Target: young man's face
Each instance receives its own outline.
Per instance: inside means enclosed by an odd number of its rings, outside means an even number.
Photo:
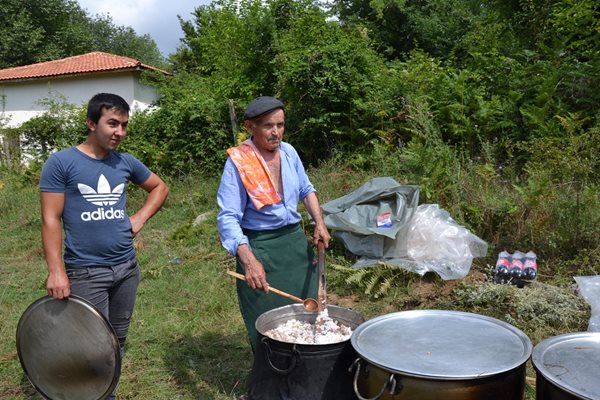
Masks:
[[[247,121],[246,128],[252,133],[254,138],[253,142],[255,146],[261,150],[272,152],[277,150],[283,138],[285,128],[284,117],[284,112],[281,108],[252,121]]]
[[[103,149],[108,151],[115,150],[124,138],[125,138],[129,117],[128,113],[113,108],[109,109],[102,109],[102,114],[97,124],[88,119],[87,124],[90,134],[94,136],[97,144]]]

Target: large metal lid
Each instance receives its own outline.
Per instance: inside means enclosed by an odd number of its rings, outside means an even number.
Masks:
[[[600,399],[600,332],[583,332],[579,333],[571,333],[548,338],[541,342],[533,349],[532,362],[536,370],[556,386],[583,399]]]
[[[120,361],[118,340],[109,322],[92,304],[81,298],[72,295],[66,300],[57,300],[47,296],[37,300],[27,308],[19,320],[16,337],[17,352],[24,371],[30,381],[42,396],[52,400],[98,400],[107,398],[116,386],[120,372]]]
[[[358,327],[352,335],[351,342],[357,353],[365,360],[388,371],[412,376],[451,380],[480,378],[508,371],[520,366],[529,359],[532,349],[531,341],[523,332],[505,322],[489,317],[471,313],[437,310],[414,310],[388,314],[369,320]]]

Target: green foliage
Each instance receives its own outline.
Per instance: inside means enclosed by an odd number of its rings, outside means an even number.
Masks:
[[[0,130],[0,137],[2,146],[0,146],[0,166],[8,169],[15,170],[19,169],[21,154],[19,133],[18,129],[2,127]]]
[[[168,96],[187,97],[185,93],[190,83],[190,74],[202,78],[202,91],[221,107],[217,117],[227,123],[226,103],[229,98],[240,108],[256,95],[277,95],[285,102],[288,117],[286,123],[289,141],[296,145],[308,163],[316,162],[331,155],[335,148],[354,149],[368,144],[370,127],[378,121],[373,103],[367,96],[374,99],[375,81],[382,82],[385,69],[381,59],[371,50],[369,38],[357,30],[344,30],[336,23],[327,21],[327,15],[312,2],[274,1],[267,4],[254,1],[238,3],[224,1],[196,9],[195,21],[182,23],[185,34],[184,46],[172,59],[176,65],[175,69],[182,72],[173,79],[182,83],[171,83],[160,90]],[[166,108],[175,103],[162,100],[161,107]],[[233,142],[225,141],[227,147]],[[361,124],[367,124],[364,130]]]
[[[71,104],[67,103],[65,99],[59,96],[52,98],[47,98],[39,101],[48,111],[38,116],[32,118],[21,125],[17,130],[23,141],[24,151],[28,153],[32,158],[43,162],[53,151],[69,147],[80,143],[85,137],[87,133],[87,128],[85,124],[85,115],[86,110],[82,107],[78,107]]]
[[[77,39],[76,21],[80,22],[84,15],[77,3],[69,0],[30,1],[2,0],[0,8],[0,32],[3,39],[0,44],[0,68],[22,65],[63,57],[70,46],[75,55],[81,48]]]
[[[405,270],[386,264],[382,262],[376,266],[358,269],[354,269],[334,264],[329,264],[329,268],[336,272],[343,277],[343,283],[360,291],[366,295],[375,299],[389,295],[400,287],[404,287],[416,278]]]
[[[600,200],[598,196],[600,177],[600,145],[598,128],[586,130],[582,128],[582,122],[574,115],[560,119],[561,129],[553,136],[533,139],[524,145],[532,153],[525,168],[528,173],[527,183],[521,189],[528,212],[534,213],[532,231],[536,232],[535,239],[539,245],[545,245],[548,255],[568,254],[575,255],[579,248],[588,248],[596,245],[600,220]]]
[[[323,11],[311,9],[290,22],[287,30],[279,34],[276,44],[277,53],[276,62],[278,92],[285,101],[287,113],[286,123],[291,127],[288,131],[291,142],[299,147],[307,162],[313,162],[330,157],[335,149],[352,151],[366,145],[373,138],[372,127],[379,120],[376,116],[379,109],[369,98],[382,81],[380,74],[386,74],[383,62],[370,47],[370,39],[361,30],[344,30],[336,23],[327,21]]]
[[[215,174],[221,169],[225,159],[225,149],[233,144],[231,129],[224,121],[229,121],[228,114],[227,98],[218,96],[209,79],[182,73],[176,79],[165,78],[159,109],[134,114],[129,125],[127,142],[123,143],[122,150],[132,152],[150,167],[156,170],[169,172],[175,176],[197,170],[207,174]]]
[[[411,52],[417,49],[421,49],[433,56],[442,60],[453,59],[458,55],[462,57],[478,47],[482,49],[514,49],[526,45],[529,38],[527,28],[531,26],[530,14],[522,15],[520,2],[475,1],[471,0],[448,0],[432,2],[423,1],[383,0],[370,1],[360,0],[335,0],[333,4],[333,9],[344,24],[355,24],[365,26],[379,44],[378,49],[390,59],[406,59]]]
[[[198,8],[195,21],[184,22],[185,44],[172,59],[176,70],[184,70],[207,78],[218,100],[233,99],[239,110],[252,96],[269,94],[280,96],[287,106],[287,139],[296,146],[306,162],[315,165],[335,155],[351,158],[356,168],[373,168],[372,156],[383,149],[392,153],[410,144],[412,153],[424,152],[415,147],[423,140],[413,138],[434,131],[441,145],[448,145],[455,158],[458,164],[470,159],[478,162],[485,151],[486,162],[515,176],[522,175],[529,153],[518,144],[553,133],[558,125],[556,116],[577,113],[591,126],[595,123],[599,95],[591,89],[598,86],[599,66],[593,57],[597,35],[583,36],[584,31],[596,32],[595,9],[588,0],[579,9],[583,15],[573,13],[575,3],[567,1],[528,3],[487,1],[483,3],[468,0],[438,3],[394,1],[336,1],[332,9],[341,20],[331,20],[328,13],[309,0],[275,0],[265,3],[251,1],[239,3],[223,0],[217,4]],[[419,180],[433,180],[431,193],[439,192],[435,185],[448,177],[430,166],[417,171],[431,171],[438,176],[421,176]],[[387,65],[377,51],[391,61]]]
[[[573,283],[573,277],[578,276],[594,276],[600,274],[600,248],[596,247],[597,248],[579,248],[578,254],[572,259],[558,261],[551,266],[549,266],[554,280],[559,286],[567,287]]]
[[[456,302],[450,306],[455,309],[467,309],[506,321],[524,331],[535,344],[546,338],[565,332],[586,331],[590,314],[590,310],[583,299],[570,290],[540,283],[536,283],[523,289],[519,289],[512,285],[478,284],[461,283],[454,292],[453,300]]]
[[[136,58],[145,63],[157,66],[164,66],[164,61],[154,41],[148,35],[140,36],[136,35],[132,28],[116,26],[110,16],[89,16],[75,0],[0,0],[0,37],[0,68],[5,68],[58,59],[93,51],[103,51]]]
[[[459,157],[455,149],[443,141],[439,128],[430,117],[431,113],[428,107],[428,98],[420,98],[406,104],[404,108],[407,121],[404,128],[412,137],[405,147],[396,153],[401,173],[406,177],[408,181],[419,185],[421,202],[430,203],[434,201],[451,204],[456,197],[457,186],[461,168]],[[394,163],[394,157],[390,157],[388,162]]]
[[[275,21],[268,8],[256,0],[237,2],[229,0],[219,0],[209,5],[197,7],[194,21],[182,21],[182,26],[185,36],[183,40],[184,46],[171,58],[175,65],[176,71],[193,73],[199,76],[210,77],[214,80],[220,94],[227,97],[249,101],[257,93],[271,93],[273,89],[273,73],[270,65],[274,55],[272,48]]]
[[[600,51],[600,22],[598,18],[599,11],[597,2],[590,0],[577,1],[573,0],[560,0],[555,3],[550,18],[550,22],[555,33],[555,38],[568,50],[585,57],[582,61],[591,61],[590,59],[597,56]]]

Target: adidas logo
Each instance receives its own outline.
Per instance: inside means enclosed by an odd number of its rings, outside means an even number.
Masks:
[[[111,191],[110,185],[105,176],[101,174],[98,181],[97,191],[87,185],[79,183],[78,188],[80,192],[86,200],[95,205],[102,206],[111,206],[117,203],[124,190],[124,183],[120,184]]]
[[[98,209],[92,212],[83,212],[80,218],[84,221],[94,221],[110,219],[121,219],[125,218],[125,214],[124,210],[116,210],[111,207],[106,211],[102,206],[111,206],[117,203],[123,193],[125,186],[123,183],[111,190],[110,184],[104,175],[99,176],[97,190],[87,185],[79,183],[78,188],[80,192],[87,201],[95,205],[100,206]]]

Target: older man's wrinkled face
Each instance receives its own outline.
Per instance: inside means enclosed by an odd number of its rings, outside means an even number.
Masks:
[[[258,118],[254,120],[246,121],[246,128],[253,134],[253,142],[258,149],[262,151],[273,152],[277,150],[283,138],[285,127],[285,119],[284,112],[281,108]]]

